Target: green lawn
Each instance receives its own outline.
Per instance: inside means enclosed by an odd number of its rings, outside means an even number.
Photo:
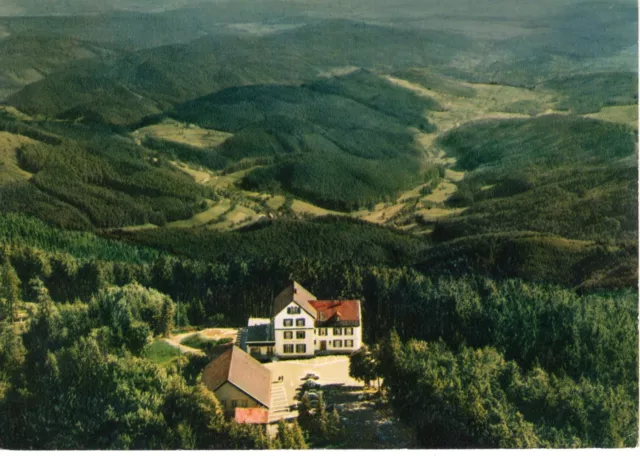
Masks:
[[[146,346],[143,352],[143,356],[157,364],[163,366],[167,366],[176,360],[179,356],[180,350],[167,342],[162,340],[154,340],[152,343]]]
[[[181,340],[181,344],[195,349],[205,350],[216,346],[225,344],[232,341],[230,338],[225,338],[218,340],[214,340],[204,337],[199,334],[194,334]]]

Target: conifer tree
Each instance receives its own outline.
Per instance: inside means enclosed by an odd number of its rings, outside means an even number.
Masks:
[[[44,305],[48,304],[52,302],[49,291],[43,282],[39,277],[34,277],[29,282],[29,292],[30,298],[35,302],[40,305]]]
[[[294,419],[292,423],[290,431],[295,449],[308,449],[307,443],[305,439],[303,431],[297,420]]]
[[[161,312],[159,322],[158,329],[158,333],[166,337],[170,334],[174,326],[174,305],[172,301],[167,297],[165,297],[162,302]]]
[[[322,394],[319,394],[314,416],[314,421],[317,435],[319,439],[323,441],[327,439],[328,435],[328,418],[325,404],[324,399]]]
[[[287,437],[288,432],[286,424],[283,419],[278,422],[277,429],[277,439],[279,448],[284,449],[288,449],[289,447],[287,445],[288,435]]]
[[[17,310],[20,294],[20,281],[7,256],[5,256],[3,265],[0,271],[0,302],[2,305],[2,310],[0,317],[7,318],[12,324],[17,317]]]
[[[339,415],[337,409],[334,408],[332,412],[329,414],[327,422],[327,438],[333,443],[337,443],[340,439],[343,431]]]

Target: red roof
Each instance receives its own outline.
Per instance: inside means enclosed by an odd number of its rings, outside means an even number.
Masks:
[[[318,313],[317,323],[329,322],[329,320],[349,322],[360,322],[360,300],[310,300],[309,304],[315,308]]]
[[[268,410],[263,408],[235,408],[235,422],[242,424],[267,424],[269,416]]]

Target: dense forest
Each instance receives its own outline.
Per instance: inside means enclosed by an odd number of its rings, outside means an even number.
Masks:
[[[406,407],[411,418],[420,405],[411,401],[442,402],[442,407],[455,407],[456,413],[433,409],[415,426],[427,426],[429,433],[417,429],[424,445],[443,447],[465,441],[467,446],[613,446],[634,444],[637,388],[637,292],[630,290],[592,292],[580,295],[571,289],[516,280],[494,280],[476,276],[430,278],[410,269],[383,265],[363,266],[302,258],[293,262],[231,263],[206,263],[160,256],[152,264],[117,261],[78,260],[66,253],[4,248],[3,255],[3,315],[30,323],[21,337],[5,322],[3,332],[8,342],[3,345],[3,407],[11,407],[5,417],[26,415],[40,441],[32,441],[12,427],[13,420],[4,423],[5,446],[28,445],[37,448],[65,447],[55,436],[66,435],[70,446],[134,448],[141,446],[173,447],[169,440],[151,444],[144,436],[148,425],[171,427],[160,399],[168,397],[168,389],[190,379],[155,379],[161,372],[138,357],[152,334],[162,334],[175,325],[243,325],[249,315],[268,315],[273,297],[295,270],[295,279],[318,292],[363,299],[366,341],[371,345],[381,342],[393,330],[404,340],[419,339],[428,344],[397,352],[407,357],[392,361],[406,367],[382,373],[394,404],[397,394],[400,417]],[[85,426],[115,426],[108,418],[124,417],[115,411],[98,414],[106,423],[78,415],[87,412],[82,402],[67,410],[69,423],[56,420],[47,404],[54,400],[55,389],[45,388],[52,399],[35,396],[37,407],[24,402],[43,387],[36,382],[72,382],[83,400],[92,401],[87,385],[97,381],[116,386],[113,375],[120,379],[131,378],[134,397],[118,399],[123,411],[142,400],[135,397],[135,388],[157,387],[158,399],[143,406],[149,412],[133,421],[126,419],[117,441],[104,442],[93,440],[74,426],[80,421]],[[453,434],[432,431],[438,427],[479,420],[493,399],[482,394],[483,405],[472,406],[471,398],[435,388],[439,381],[421,367],[420,356],[426,356],[432,364],[444,363],[461,376],[459,388],[482,381],[499,383],[490,390],[502,397],[500,409],[490,409],[507,434],[492,429],[462,428]],[[57,377],[99,363],[106,371],[91,369],[90,377]],[[192,422],[174,423],[173,432],[197,433]],[[194,386],[182,386],[179,394],[205,394]],[[565,407],[560,401],[573,401],[564,419],[555,411]],[[37,430],[49,427],[52,419],[60,431],[50,434]],[[259,434],[231,445],[253,445]],[[598,419],[585,420],[597,407],[603,407]],[[435,385],[410,380],[416,375]],[[415,388],[428,388],[429,393],[410,392]],[[452,374],[438,374],[452,382],[456,377]],[[77,431],[87,440],[71,437]],[[186,420],[197,419],[184,411]],[[576,393],[584,402],[574,403]],[[101,396],[104,407],[111,402]]]

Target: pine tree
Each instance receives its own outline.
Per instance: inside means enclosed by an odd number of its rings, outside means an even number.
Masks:
[[[256,449],[271,449],[272,447],[271,442],[269,438],[266,433],[264,426],[255,426],[255,445]]]
[[[44,305],[48,304],[52,302],[49,291],[43,282],[39,277],[34,277],[29,282],[29,295],[32,300],[40,305]]]
[[[323,441],[327,440],[328,432],[328,420],[326,408],[323,396],[322,394],[319,394],[314,416],[314,420],[316,433],[319,439]]]
[[[165,297],[162,302],[161,313],[157,332],[165,337],[169,335],[172,330],[174,326],[174,305],[172,301],[167,297]]]
[[[20,294],[20,281],[7,256],[5,256],[4,263],[0,271],[0,302],[2,305],[2,311],[0,317],[4,318],[8,318],[11,323],[13,323],[17,317],[17,310]]]
[[[276,440],[277,438],[279,448],[282,449],[288,449],[287,442],[287,434],[288,432],[286,424],[283,419],[278,422],[277,429],[277,435]]]
[[[330,415],[328,416],[327,425],[327,439],[333,443],[338,443],[342,435],[342,431],[343,431],[339,415],[337,409],[334,408]]]
[[[299,404],[298,412],[298,423],[306,429],[309,429],[311,421],[311,416],[310,412],[311,408],[310,401],[309,397],[305,393],[302,397]]]
[[[308,445],[305,439],[303,431],[299,424],[297,420],[294,420],[291,426],[290,433],[291,433],[295,449],[308,449]]]

